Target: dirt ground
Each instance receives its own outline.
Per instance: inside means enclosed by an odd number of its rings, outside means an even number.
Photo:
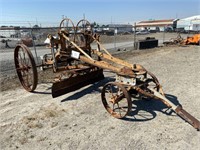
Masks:
[[[29,93],[20,87],[9,90],[1,91],[0,112],[0,149],[21,149],[25,150],[30,149],[68,149],[72,150],[79,149],[136,149],[147,150],[151,149],[158,150],[162,149],[171,150],[183,150],[188,149],[195,150],[200,149],[200,132],[196,131],[193,127],[180,118],[173,112],[167,109],[165,105],[158,101],[154,100],[149,101],[139,100],[133,100],[133,109],[131,114],[127,119],[123,120],[114,118],[109,115],[104,108],[101,101],[100,93],[103,85],[114,78],[114,74],[105,71],[106,78],[102,81],[92,85],[87,86],[78,90],[54,99],[51,97],[51,83],[46,80],[39,84],[35,93]],[[117,55],[127,60],[128,62],[141,64],[148,70],[154,73],[157,77],[162,85],[167,97],[175,104],[181,104],[187,111],[200,120],[200,64],[200,46],[189,46],[185,47],[165,47],[142,51],[137,53],[127,52]]]

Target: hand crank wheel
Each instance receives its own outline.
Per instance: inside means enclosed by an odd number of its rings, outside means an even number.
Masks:
[[[85,19],[83,19],[79,21],[76,26],[76,33],[80,35],[78,36],[79,35],[75,35],[78,37],[75,37],[75,40],[78,44],[82,38],[80,34],[81,32],[84,36],[85,34],[84,39],[86,35],[88,38],[87,37],[87,42],[91,43],[93,40],[93,38],[91,38],[93,35],[93,30],[91,25],[89,21]]]
[[[74,24],[71,19],[67,18],[66,18],[62,20],[60,24],[60,30],[63,30],[69,34],[69,38],[74,42],[75,42],[75,31],[76,33]]]
[[[21,83],[25,90],[31,92],[35,90],[38,82],[38,77],[36,65],[32,54],[30,50],[23,44],[19,44],[21,45],[17,45],[14,51],[14,58],[16,70],[18,76]]]
[[[101,95],[102,99],[102,102],[105,108],[113,117],[118,118],[122,118],[126,116],[131,110],[132,105],[131,98],[128,92],[125,87],[118,83],[114,82],[109,82],[111,83],[108,83],[103,87]]]
[[[81,32],[87,34],[93,35],[93,30],[91,25],[89,21],[84,19],[83,19],[79,21],[76,26],[76,31],[77,33]]]
[[[144,94],[141,94],[140,97],[141,98],[145,100],[151,100],[154,95],[152,91],[150,89],[156,90],[158,92],[162,95],[165,96],[164,92],[163,91],[162,87],[159,82],[155,75],[148,71],[147,73],[148,79],[147,81],[146,79],[146,84],[143,85],[145,86],[141,86],[141,89],[145,92],[151,95],[152,96],[148,96]]]
[[[76,33],[75,32],[75,27],[73,22],[71,22],[73,21],[67,18],[63,19],[60,23],[60,29],[62,29],[68,32]]]

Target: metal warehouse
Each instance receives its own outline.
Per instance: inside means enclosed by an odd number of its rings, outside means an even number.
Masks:
[[[186,18],[181,19],[177,21],[177,27],[178,29],[182,29],[186,31],[200,31],[200,15],[195,15],[197,16],[194,16]]]
[[[137,23],[136,25],[137,29],[141,29],[142,30],[146,29],[151,30],[155,30],[164,31],[166,27],[170,27],[175,28],[176,26],[176,20],[174,19],[169,19],[165,20],[156,20],[142,21]]]

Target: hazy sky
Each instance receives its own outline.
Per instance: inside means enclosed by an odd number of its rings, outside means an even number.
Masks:
[[[57,26],[61,20],[63,15],[68,17],[72,19],[76,24],[78,20],[83,18],[84,13],[86,17],[91,23],[95,21],[100,24],[117,23],[134,23],[135,21],[139,21],[153,19],[173,19],[177,17],[182,18],[189,17],[193,15],[200,15],[200,0],[0,0],[0,25],[27,25],[25,26],[37,24],[44,26]]]

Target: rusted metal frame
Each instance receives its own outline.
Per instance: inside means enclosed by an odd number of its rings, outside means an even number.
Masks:
[[[53,60],[46,60],[43,65],[52,65],[53,64]]]
[[[146,71],[141,65],[135,64],[134,65],[127,62],[123,60],[112,56],[113,55],[108,55],[102,52],[100,52],[97,50],[93,49],[92,52],[100,57],[111,61],[117,64],[125,66],[130,68],[134,71],[138,72],[142,72],[141,71],[145,73]],[[142,73],[137,73],[140,74]]]
[[[67,36],[62,33],[62,36],[71,43],[83,54],[88,58],[93,61],[89,63],[92,65],[94,64],[98,64],[98,67],[102,68],[102,67],[104,68],[113,70],[113,71],[122,75],[127,75],[131,77],[135,76],[133,72],[131,71],[130,70],[131,66],[129,69],[125,69],[125,67],[123,71],[122,69],[124,68],[121,69],[121,67],[119,72],[119,68],[117,69],[111,65],[105,62],[104,63],[96,61],[93,59],[78,46],[73,42],[71,41],[70,40]],[[125,63],[125,61],[118,59],[117,59],[113,57],[111,57],[113,56],[109,57],[106,59],[111,59],[112,61],[112,58],[114,58],[115,61],[118,61],[118,64]],[[136,66],[135,64],[136,68],[134,69],[137,69],[137,67],[143,68],[139,65]],[[127,64],[130,66],[130,65],[128,62]],[[126,71],[129,70],[128,72]]]
[[[93,59],[78,46],[73,42],[71,41],[70,40],[68,37],[63,34],[62,35],[62,36],[76,47],[81,53],[85,55],[85,58],[84,56],[80,56],[80,60],[81,60],[88,63],[89,64],[94,65],[101,68],[112,70],[112,71],[122,75],[130,76],[131,77],[135,77],[134,73],[131,71],[127,72],[124,68],[124,71],[123,68],[117,68],[110,64],[106,62],[102,61],[96,61]]]
[[[65,75],[69,73],[77,74],[84,73],[85,73],[95,68],[94,66],[90,66],[92,67],[82,68],[78,68],[74,69],[76,68],[69,70],[67,70],[61,73],[64,75]]]
[[[78,68],[73,68],[73,66],[70,66],[70,68],[61,68],[60,70],[60,67],[58,71],[62,71],[61,75],[60,73],[57,77],[55,77],[54,81],[56,82],[60,82],[62,77],[67,75],[71,74],[70,78],[71,77],[74,75],[79,75],[83,73],[87,74],[86,73],[88,72],[96,69],[97,71],[97,67],[93,66],[89,66],[85,67],[81,66]]]
[[[92,52],[102,58],[107,59],[111,61],[124,66],[129,67],[133,69],[133,64],[131,64],[118,58],[114,57],[111,55],[106,54],[102,52],[96,51],[98,50],[93,49]]]
[[[183,107],[179,105],[174,111],[183,119],[193,126],[193,127],[199,131],[200,129],[200,124],[199,120],[198,120],[195,118],[190,114],[182,108]]]
[[[171,107],[174,111],[178,106],[174,104],[170,101],[164,96],[157,91],[153,89],[147,88],[151,91],[152,91],[155,97],[153,98],[161,100],[166,104],[168,105],[166,106],[170,106],[170,109]]]
[[[152,94],[145,91],[140,88],[141,87],[136,86],[132,86],[132,90],[133,89],[140,93],[141,94],[151,98],[159,100],[163,102],[167,107],[171,108],[173,106],[171,104],[173,103],[168,103],[168,102],[159,97],[158,97],[152,93]]]
[[[81,69],[86,69],[82,67],[83,68],[76,66],[62,66],[58,68],[57,67],[57,72],[65,71],[70,70],[68,71],[72,70]]]
[[[132,78],[136,76],[135,75],[133,71],[125,72],[127,71],[123,68],[119,68],[112,65],[104,61],[99,61],[91,60],[84,56],[80,56],[80,60],[81,60],[87,63],[98,67],[101,68],[110,70],[120,75],[128,76]]]
[[[55,55],[54,47],[55,45],[57,50],[58,49],[58,45],[62,43],[61,42],[59,39],[54,39],[52,35],[49,34],[47,37],[50,39],[51,47],[52,61],[53,66],[54,64],[53,69],[55,73],[57,69],[57,61]]]
[[[154,74],[148,71],[147,70],[147,74],[148,74],[152,77],[156,84],[157,86],[158,84],[159,88],[158,86],[159,90],[162,94],[163,95],[165,95],[161,85],[160,84],[158,80]]]
[[[104,47],[96,38],[92,36],[92,37],[94,40],[99,46],[101,48],[110,56],[112,56],[108,51],[105,47],[104,49]]]
[[[104,79],[103,71],[104,70],[96,68],[98,69],[92,69],[90,71],[89,69],[90,73],[82,72],[85,74],[81,74],[81,73],[76,76],[73,76],[67,79],[60,82],[57,82],[53,83],[52,90],[52,94],[53,98],[57,97],[70,92],[81,88],[89,84],[91,84],[99,81],[103,79]]]
[[[77,64],[77,65],[66,66],[65,69],[69,69],[67,70],[74,69],[80,69],[89,68],[93,68],[90,66],[81,64]]]
[[[104,61],[99,61],[91,60],[84,56],[80,56],[80,60],[92,65],[96,66],[100,68],[112,70],[113,72],[118,73],[121,71],[121,68],[118,68]]]
[[[83,54],[89,59],[94,61],[94,59],[93,59],[86,53],[78,46],[72,41],[70,41],[70,39],[65,35],[63,34],[65,33],[61,33],[63,37],[73,45]]]

